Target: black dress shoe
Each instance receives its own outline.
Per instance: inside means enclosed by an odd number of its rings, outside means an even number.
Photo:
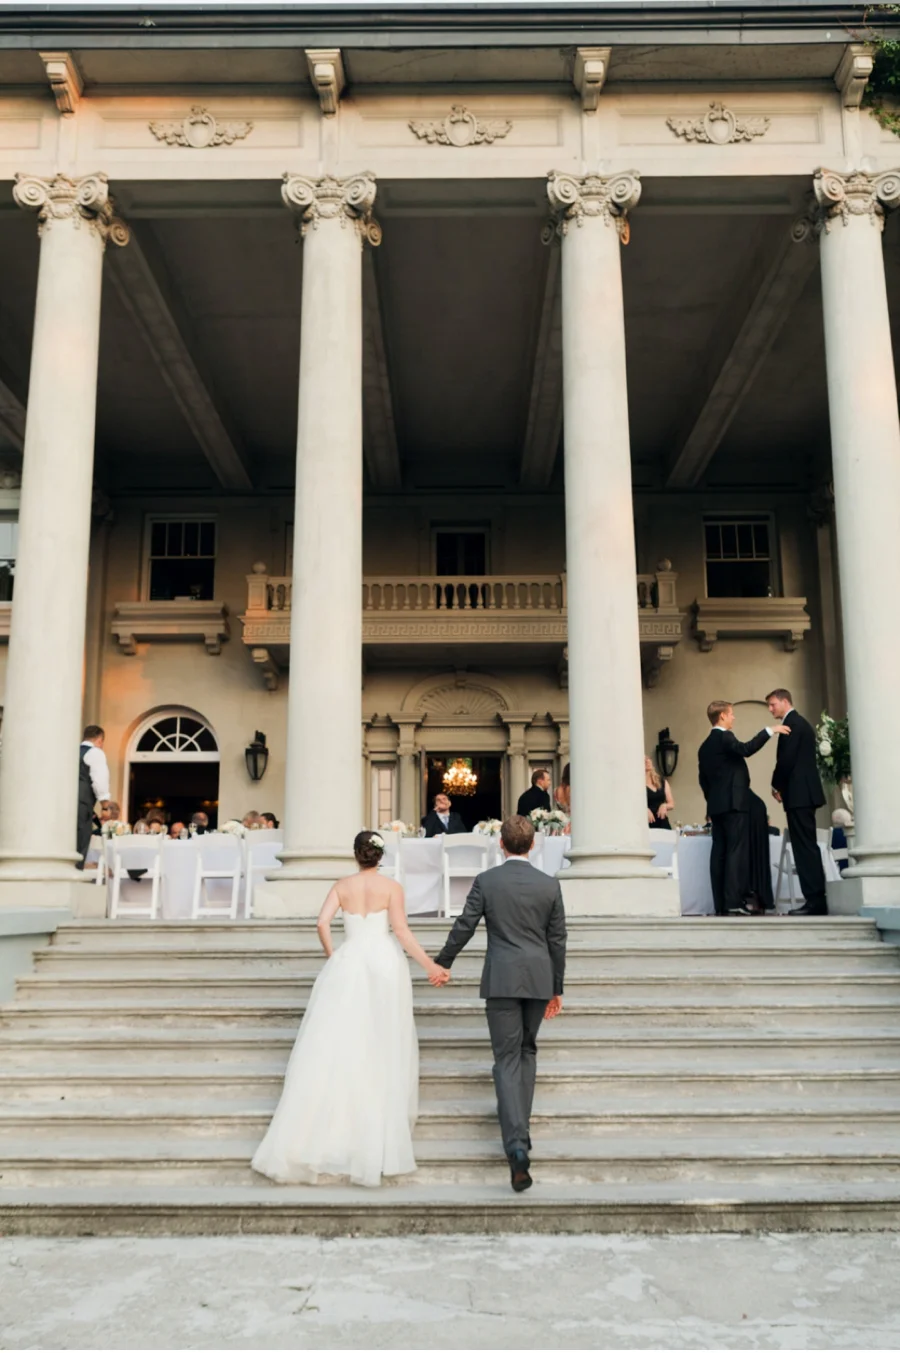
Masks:
[[[801,907],[793,910],[788,913],[789,916],[824,916],[828,915],[827,904],[812,904],[807,902]]]
[[[509,1159],[512,1189],[516,1192],[522,1192],[531,1187],[533,1182],[530,1173],[530,1162],[528,1156],[524,1150],[517,1150],[510,1154]]]

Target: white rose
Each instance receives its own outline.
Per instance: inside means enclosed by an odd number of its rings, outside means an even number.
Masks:
[[[820,740],[819,747],[819,752],[824,757],[829,757],[832,753],[832,744],[827,738]]]

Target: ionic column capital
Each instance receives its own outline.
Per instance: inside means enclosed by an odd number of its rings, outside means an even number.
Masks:
[[[887,171],[873,175],[862,172],[844,173],[819,168],[813,177],[813,196],[808,213],[797,221],[793,229],[794,238],[799,241],[829,231],[833,222],[838,221],[846,228],[852,218],[867,217],[871,225],[883,230],[885,213],[900,204],[900,171]]]
[[[637,206],[641,193],[640,175],[635,171],[621,172],[608,177],[590,175],[580,178],[569,174],[552,171],[548,176],[547,192],[553,218],[544,231],[545,243],[555,236],[564,237],[572,220],[581,228],[587,219],[599,219],[606,225],[615,227],[623,241],[627,242],[629,231],[626,213]]]
[[[128,227],[115,213],[115,204],[109,193],[107,175],[100,173],[74,179],[61,175],[48,178],[18,173],[12,192],[16,204],[24,209],[37,211],[38,217],[38,233],[43,234],[54,222],[68,220],[80,227],[83,223],[98,234],[104,244],[109,240],[120,247],[126,245],[131,237]]]
[[[283,201],[289,209],[298,211],[301,236],[305,236],[310,229],[317,230],[322,222],[337,220],[343,228],[349,223],[358,231],[360,242],[378,246],[383,234],[380,225],[372,215],[377,186],[375,176],[368,171],[343,179],[338,179],[328,176],[315,180],[298,175],[284,174],[282,189]]]

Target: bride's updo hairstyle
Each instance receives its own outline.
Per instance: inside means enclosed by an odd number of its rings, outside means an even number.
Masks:
[[[358,833],[354,841],[353,848],[355,857],[360,868],[366,869],[375,868],[380,864],[385,848],[383,840],[377,833],[367,830]]]

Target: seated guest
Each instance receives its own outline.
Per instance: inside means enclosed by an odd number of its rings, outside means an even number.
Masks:
[[[135,821],[133,828],[133,834],[150,834],[150,826],[146,818],[140,818]]]
[[[185,823],[178,821],[172,823],[170,828],[169,835],[171,839],[179,839],[185,830]]]
[[[570,763],[566,763],[562,773],[561,780],[554,793],[554,797],[557,807],[567,814],[571,813],[570,767]]]
[[[263,828],[269,830],[277,830],[280,825],[279,821],[273,813],[269,812],[262,812],[261,816]]]
[[[257,811],[251,810],[243,817],[242,822],[243,827],[247,830],[258,829],[262,826],[260,815]]]
[[[662,779],[656,770],[650,757],[644,756],[647,800],[648,823],[651,828],[671,829],[670,814],[674,806],[674,801],[668,781]]]
[[[853,829],[853,818],[847,809],[840,808],[833,811],[832,816],[831,848],[833,856],[842,874],[849,864],[847,831]]]
[[[450,799],[446,794],[440,793],[434,798],[434,809],[421,819],[421,824],[425,829],[425,837],[429,838],[442,834],[458,834],[466,832],[466,828],[459,814],[451,811]]]
[[[544,809],[549,811],[551,804],[549,791],[551,783],[551,777],[550,772],[545,766],[533,771],[531,778],[531,788],[527,790],[519,797],[516,811],[519,816],[528,817],[531,812],[537,809]]]
[[[196,834],[203,834],[209,832],[209,820],[207,815],[203,812],[195,812],[191,818],[191,826]]]

